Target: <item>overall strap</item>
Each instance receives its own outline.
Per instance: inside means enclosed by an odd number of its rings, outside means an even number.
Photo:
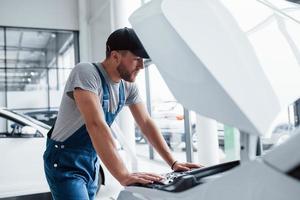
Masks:
[[[102,84],[103,94],[103,100],[102,105],[104,112],[108,112],[109,110],[109,89],[104,77],[101,72],[98,66],[94,63],[91,63],[94,65],[98,72],[100,76]]]
[[[125,103],[125,86],[122,80],[121,81],[119,88],[119,102],[118,107],[116,111],[117,114],[120,110],[121,110]]]
[[[99,68],[95,63],[92,63],[96,68],[101,78],[102,85],[103,91],[103,101],[102,105],[105,113],[108,112],[109,112],[109,94],[110,92],[107,84],[104,77]],[[123,81],[124,80],[121,80],[119,88],[119,101],[117,110],[114,112],[117,113],[121,110],[125,103],[125,87]]]

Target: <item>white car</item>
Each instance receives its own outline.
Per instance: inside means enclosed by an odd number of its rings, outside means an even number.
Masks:
[[[182,106],[175,101],[159,101],[161,102],[157,102],[153,103],[151,112],[152,114],[152,118],[155,122],[170,147],[170,140],[173,135],[179,135],[180,139],[184,133],[184,123],[183,110]],[[136,141],[139,142],[145,142],[141,140],[144,138],[143,137],[138,128],[136,131]]]
[[[29,199],[48,200],[52,199],[44,172],[43,161],[43,156],[46,146],[47,133],[51,127],[33,118],[5,108],[0,108],[0,167],[0,199],[11,200]],[[103,168],[100,166],[99,190],[100,188],[100,184],[104,184],[105,178]]]
[[[49,190],[44,173],[43,164],[43,153],[45,149],[46,141],[46,134],[51,127],[29,117],[4,108],[0,108],[0,150],[1,154],[0,175],[0,198],[8,197],[23,196],[35,194],[47,193],[50,198]]]

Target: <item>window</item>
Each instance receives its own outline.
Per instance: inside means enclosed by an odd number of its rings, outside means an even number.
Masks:
[[[185,155],[186,157],[185,150],[186,152],[185,139],[184,114],[184,110],[181,104],[176,101],[176,100],[165,83],[155,65],[152,65],[148,67],[149,73],[149,78],[151,110],[151,115],[153,120],[154,120],[167,144],[173,152],[176,159],[181,160],[186,160]],[[149,147],[138,128],[136,128],[136,139],[138,154],[145,155],[149,155]],[[143,86],[145,78],[141,73],[137,82],[142,93],[145,89]],[[192,133],[195,133],[195,118],[193,118],[192,124]],[[154,160],[161,160],[160,156],[154,156]],[[146,101],[146,94],[141,95]],[[196,150],[196,147],[193,148]]]
[[[2,28],[0,28],[0,106],[5,106],[6,104],[6,100],[5,87],[6,83],[5,70],[5,49],[4,40],[5,42],[4,33],[4,29]]]
[[[2,107],[6,105],[6,98],[5,87],[6,79],[5,74],[4,63],[0,63],[0,106]]]
[[[38,68],[34,69],[30,68],[9,68],[6,73],[7,81],[7,108],[32,108],[47,107],[47,90],[48,90],[46,69]]]
[[[9,108],[25,112],[32,110],[58,108],[62,97],[63,89],[70,71],[78,61],[78,33],[73,31],[67,31],[49,30],[29,28],[10,28],[4,27],[0,29],[0,82],[2,83],[0,87],[0,105]]]

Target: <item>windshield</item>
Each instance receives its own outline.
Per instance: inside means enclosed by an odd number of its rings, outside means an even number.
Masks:
[[[33,123],[34,123],[46,129],[50,129],[51,127],[47,125],[46,124],[32,118],[23,114],[13,111],[9,110],[6,111],[9,111],[24,118],[25,118]]]

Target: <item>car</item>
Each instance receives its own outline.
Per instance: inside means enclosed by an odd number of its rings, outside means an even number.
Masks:
[[[50,199],[49,189],[45,178],[43,166],[43,153],[45,149],[46,141],[46,134],[51,127],[34,119],[5,108],[0,108],[0,148],[1,154],[0,177],[0,198],[6,198],[18,196],[25,196],[33,194],[42,195],[47,198]]]
[[[0,177],[0,199],[5,198],[5,200],[34,199],[44,200],[45,199],[51,199],[51,196],[44,172],[43,161],[43,154],[45,150],[47,134],[51,127],[48,125],[30,117],[6,108],[0,108],[0,150],[1,154]],[[105,177],[102,166],[100,169],[99,190],[101,184],[104,184]]]
[[[261,140],[262,145],[262,149],[265,153],[270,150],[274,147],[277,146],[287,140],[293,133],[293,132],[295,129],[294,125],[290,124],[292,123],[280,123],[275,126],[275,128],[273,128],[272,133],[270,136],[271,137],[262,137]],[[219,145],[222,150],[224,150],[224,127],[221,126],[221,124],[219,124],[218,129],[218,137]]]
[[[265,150],[269,150],[273,148],[271,147],[277,146],[285,141],[293,134],[293,130],[295,130],[295,127],[291,123],[283,122],[276,125],[272,132],[272,135],[268,138],[262,138],[263,148]]]
[[[151,112],[152,116],[151,116],[160,130],[165,140],[170,148],[173,149],[177,147],[183,147],[180,149],[185,150],[185,141],[183,107],[175,101],[158,101],[153,103]],[[290,124],[286,123],[279,123],[274,129],[270,138],[262,138],[263,150],[266,151],[279,144],[289,138],[291,132],[294,128],[294,126]],[[218,133],[218,137],[219,147],[224,151],[224,126],[222,123],[218,123],[218,128],[217,126]],[[194,144],[193,147],[194,151],[197,150],[196,146],[197,138],[195,133],[196,131],[196,117],[192,115],[191,120],[192,139]],[[139,128],[136,125],[135,134],[136,143],[141,144],[145,143],[146,141],[141,132]]]
[[[24,114],[33,118],[46,124],[50,126],[53,126],[56,120],[58,113],[58,109],[43,109],[39,110],[36,110],[28,112],[25,112]]]
[[[172,100],[170,101],[160,101],[154,102],[152,108],[151,112],[151,116],[160,130],[164,138],[168,145],[171,149],[182,146],[183,142],[185,145],[185,138],[184,115],[184,111],[182,106],[177,102]],[[145,140],[139,128],[136,125],[135,134],[135,138],[137,143],[145,143]],[[196,122],[195,117],[191,117],[191,124],[192,136],[196,131]]]

